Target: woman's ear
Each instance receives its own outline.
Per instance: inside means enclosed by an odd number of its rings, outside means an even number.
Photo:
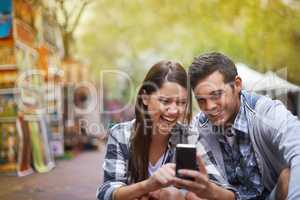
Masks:
[[[149,95],[145,94],[142,94],[141,97],[142,97],[142,101],[145,106],[148,106],[149,102]]]
[[[141,96],[142,100],[142,101],[145,106],[148,106],[149,102],[149,96],[144,89]]]

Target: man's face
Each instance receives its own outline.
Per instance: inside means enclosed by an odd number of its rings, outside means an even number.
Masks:
[[[240,98],[241,84],[241,79],[237,76],[234,82],[230,83],[224,83],[224,79],[222,74],[218,71],[216,71],[204,79],[198,82],[194,90],[194,93],[199,107],[213,124],[217,126],[226,125],[234,122],[235,117],[239,110],[240,104]]]

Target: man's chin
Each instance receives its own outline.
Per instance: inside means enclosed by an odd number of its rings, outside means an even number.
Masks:
[[[214,120],[210,119],[211,123],[215,126],[223,126],[225,124],[225,120],[223,118],[221,119]]]

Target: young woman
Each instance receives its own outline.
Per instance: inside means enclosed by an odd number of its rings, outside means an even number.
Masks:
[[[104,171],[104,184],[99,188],[97,196],[99,200],[125,200],[148,199],[155,199],[166,200],[164,199],[181,200],[185,198],[182,192],[172,186],[175,174],[175,164],[171,163],[174,155],[174,148],[177,143],[187,143],[187,130],[177,121],[183,121],[189,118],[190,109],[187,74],[181,65],[172,61],[161,61],[151,67],[144,80],[138,92],[135,107],[135,120],[115,125],[110,131],[107,144],[107,150],[103,165]]]

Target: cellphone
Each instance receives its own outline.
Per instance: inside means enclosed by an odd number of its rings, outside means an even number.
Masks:
[[[176,176],[180,178],[191,180],[193,180],[193,178],[185,176],[178,174],[178,170],[183,169],[197,170],[196,153],[196,146],[192,144],[177,144],[176,147],[176,170]]]

